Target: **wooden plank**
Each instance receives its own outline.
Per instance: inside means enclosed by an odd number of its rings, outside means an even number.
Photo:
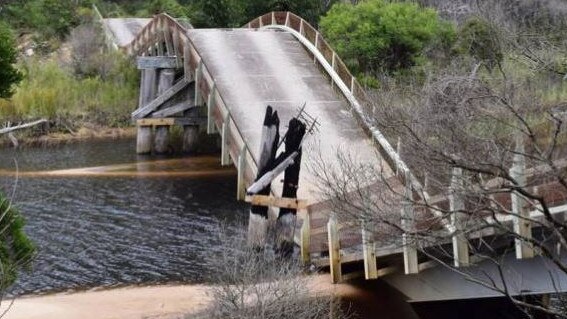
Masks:
[[[300,232],[300,245],[301,259],[304,265],[309,264],[310,260],[310,236],[311,238],[310,227],[311,217],[307,210],[303,219],[303,223]]]
[[[176,57],[172,56],[138,56],[137,59],[137,69],[152,69],[161,68],[172,69],[177,68]]]
[[[173,118],[147,118],[145,119],[138,119],[136,123],[137,123],[138,126],[165,126],[169,125],[170,126],[175,124],[175,119]]]
[[[455,230],[455,234],[452,237],[454,264],[455,267],[465,267],[470,265],[469,257],[469,248],[467,239],[462,231],[463,225],[463,221],[466,216],[462,212],[465,207],[463,199],[460,193],[463,188],[463,176],[461,168],[453,168],[449,198],[451,215],[451,222]]]
[[[516,192],[511,192],[511,197],[513,218],[513,223],[514,231],[518,236],[515,240],[515,244],[516,258],[520,259],[533,258],[535,254],[532,245],[527,241],[532,238],[531,221],[529,221],[530,215],[527,207],[527,202],[521,195]],[[519,187],[524,187],[527,183],[525,156],[524,143],[521,137],[517,137],[515,153],[513,160],[513,165],[510,169],[509,174],[516,182]]]
[[[364,267],[365,279],[369,280],[370,279],[374,279],[378,278],[377,265],[376,261],[375,246],[376,246],[371,233],[367,228],[367,224],[363,223],[361,228],[363,245],[363,251]]]
[[[263,206],[283,208],[302,210],[303,209],[307,209],[308,205],[307,201],[294,198],[289,198],[275,197],[267,195],[252,195],[245,197],[245,201],[250,203],[256,206]]]
[[[178,113],[183,112],[190,109],[196,107],[191,103],[194,102],[189,100],[174,105],[165,109],[154,112],[151,116],[155,118],[158,118],[169,117]]]
[[[145,106],[138,109],[132,113],[132,117],[136,119],[142,118],[148,115],[155,110],[164,103],[187,86],[190,83],[183,78],[170,88],[151,102]]]
[[[191,116],[193,117],[175,118],[171,117],[167,118],[149,118],[139,119],[135,121],[138,126],[171,126],[176,125],[178,126],[197,125],[203,124],[205,121],[205,117],[195,116]]]
[[[337,228],[337,223],[336,218],[333,213],[327,224],[328,232],[329,261],[332,283],[339,283],[342,279],[341,259],[340,252],[340,243],[339,234]]]

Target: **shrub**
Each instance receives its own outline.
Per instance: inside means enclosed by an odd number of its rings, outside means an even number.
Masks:
[[[15,48],[15,42],[10,28],[5,24],[0,22],[0,98],[7,98],[11,96],[13,92],[13,85],[18,83],[22,77],[20,72],[14,67],[14,63],[16,63],[17,56],[17,52]]]
[[[422,62],[424,51],[427,47],[435,44],[447,46],[447,42],[452,43],[454,36],[453,25],[441,20],[434,9],[420,8],[416,3],[394,2],[386,2],[382,0],[368,0],[355,5],[348,3],[338,3],[333,6],[326,16],[322,18],[320,24],[322,32],[345,61],[350,61],[349,66],[355,73],[366,72],[375,73],[379,71],[385,71],[390,72],[411,67]]]
[[[495,27],[490,24],[490,22],[478,17],[470,17],[463,25],[460,29],[458,35],[458,39],[456,45],[456,49],[460,52],[468,54],[480,62],[484,62],[489,69],[491,69],[501,63],[503,58],[502,48],[500,44],[499,35]]]
[[[17,209],[13,207],[8,199],[0,192],[0,213],[2,217],[0,220],[0,226],[2,230],[0,233],[0,261],[1,265],[0,276],[0,290],[3,291],[8,287],[13,284],[17,277],[18,271],[29,267],[35,254],[36,248],[32,241],[28,238],[23,229],[25,221]]]
[[[212,271],[211,278],[215,285],[212,290],[213,301],[209,310],[198,318],[216,319],[224,318],[247,319],[288,319],[297,318],[316,319],[331,318],[330,304],[337,301],[333,296],[315,296],[311,294],[306,284],[306,279],[302,268],[296,259],[282,257],[269,248],[261,249],[254,248],[248,245],[243,226],[232,230],[222,228],[217,231],[219,244],[219,249],[208,256]],[[351,318],[351,314],[336,308],[332,318],[341,319]],[[190,318],[196,318],[193,314]]]
[[[129,125],[130,113],[137,103],[138,81],[136,70],[128,60],[119,53],[106,53],[97,55],[101,61],[112,61],[113,67],[105,74],[105,78],[95,76],[79,79],[55,62],[49,62],[29,61],[22,65],[26,77],[16,91],[11,100],[0,100],[0,118],[12,121],[18,121],[33,118],[44,117],[53,120],[58,120],[64,118],[71,121],[80,121],[111,126]]]

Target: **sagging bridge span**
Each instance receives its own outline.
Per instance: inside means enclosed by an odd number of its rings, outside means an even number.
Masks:
[[[272,105],[278,112],[284,124],[296,114],[298,107],[305,103],[307,112],[319,122],[319,130],[304,147],[304,159],[299,183],[298,200],[287,201],[278,197],[282,186],[272,185],[273,198],[247,198],[257,204],[298,208],[296,242],[300,247],[303,260],[320,267],[329,267],[333,283],[357,275],[370,279],[382,278],[405,295],[409,301],[429,301],[500,296],[500,293],[468,281],[457,273],[424,258],[410,245],[385,246],[371,240],[363,240],[365,230],[351,225],[339,225],[331,209],[317,193],[317,180],[309,168],[318,159],[334,162],[338,150],[355,155],[360,159],[387,168],[386,174],[398,180],[401,186],[427,196],[420,183],[411,173],[396,151],[370,120],[369,101],[362,87],[318,31],[303,19],[289,12],[272,12],[256,19],[239,29],[196,29],[165,14],[160,14],[151,19],[100,19],[110,45],[136,58],[142,72],[140,104],[132,114],[138,128],[137,153],[165,152],[169,127],[177,124],[184,128],[184,150],[192,151],[201,131],[221,136],[221,165],[234,165],[238,172],[238,199],[244,200],[246,187],[252,184],[257,174],[260,145],[260,130],[266,105]],[[545,294],[567,289],[567,278],[540,258],[518,258],[506,255],[510,269],[509,280],[522,283],[509,288],[515,294],[526,293]],[[474,256],[469,257],[466,243],[453,240],[455,264],[461,266],[469,264]],[[472,273],[497,275],[497,269],[480,261],[470,268]],[[358,265],[363,271],[344,273],[342,269]],[[563,213],[566,209],[558,204],[555,213]]]

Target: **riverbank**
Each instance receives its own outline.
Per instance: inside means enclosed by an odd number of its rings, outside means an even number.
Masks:
[[[76,131],[64,133],[60,132],[52,132],[38,136],[31,134],[15,134],[18,141],[18,147],[48,147],[79,142],[103,140],[108,140],[126,138],[134,138],[136,135],[136,127],[104,127],[91,125],[93,126],[83,126]],[[6,134],[5,136],[0,136],[0,148],[9,148],[14,146]]]
[[[166,285],[162,286],[141,286],[117,288],[68,293],[61,293],[38,296],[29,296],[18,298],[13,301],[9,300],[3,301],[0,309],[3,311],[10,307],[4,319],[76,319],[137,319],[141,318],[154,319],[177,319],[204,311],[211,302],[211,286],[201,285]],[[332,285],[327,274],[307,277],[306,283],[313,295],[328,295],[334,293],[343,296],[348,296],[360,293],[356,287],[345,284]]]
[[[73,319],[77,318],[84,319],[136,319],[140,318],[165,319],[182,318],[186,314],[204,310],[210,301],[209,293],[210,287],[198,285],[170,285],[164,286],[129,287],[68,293],[61,293],[38,296],[29,296],[3,301],[0,308],[3,312],[10,307],[4,319]]]

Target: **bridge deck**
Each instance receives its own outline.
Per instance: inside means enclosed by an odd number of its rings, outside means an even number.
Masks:
[[[313,202],[318,201],[314,164],[322,160],[327,165],[337,165],[337,150],[356,156],[358,159],[378,165],[380,161],[370,140],[351,113],[347,101],[334,90],[329,79],[319,70],[312,57],[295,37],[287,32],[270,30],[234,29],[227,30],[211,29],[193,29],[188,31],[188,35],[215,81],[218,91],[222,95],[239,130],[256,161],[259,155],[262,121],[266,106],[271,105],[277,110],[281,121],[281,134],[285,133],[288,121],[297,114],[299,108],[306,102],[306,112],[317,119],[320,124],[317,132],[307,138],[304,152],[298,197]],[[279,191],[281,185],[277,185],[274,190]]]

